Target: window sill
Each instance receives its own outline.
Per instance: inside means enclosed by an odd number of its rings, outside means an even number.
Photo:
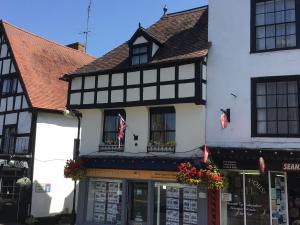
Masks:
[[[270,135],[272,134],[253,134],[252,133],[251,138],[300,138],[300,134],[294,135],[288,135],[276,134]]]
[[[250,53],[251,54],[265,53],[272,52],[284,51],[289,50],[295,50],[300,49],[299,47],[291,47],[287,48],[278,48],[274,49],[258,50],[251,50]]]
[[[99,152],[124,152],[124,145],[121,145],[119,148],[119,145],[99,145]]]

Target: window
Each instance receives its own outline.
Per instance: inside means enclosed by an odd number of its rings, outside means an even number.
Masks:
[[[154,108],[150,109],[150,142],[156,143],[164,145],[165,144],[171,144],[175,142],[175,109],[172,107],[168,107],[166,108]]]
[[[3,79],[2,84],[2,95],[10,95],[16,93],[17,89],[17,78],[12,78],[14,79]]]
[[[296,21],[296,11],[297,5],[295,4],[296,0],[257,0],[253,0],[252,7],[252,51],[261,51],[278,49],[293,48],[297,46],[296,35],[296,29],[298,21]]]
[[[123,110],[108,110],[104,112],[104,126],[103,137],[103,141],[105,145],[118,145],[118,140],[119,122],[119,113],[125,120],[125,111]],[[125,136],[121,141],[121,145],[124,145]]]
[[[288,77],[287,78],[281,77],[273,78],[260,78],[252,79],[252,127],[252,132],[253,136],[292,136],[299,136],[300,133],[299,128],[299,88],[300,78]]]
[[[5,153],[9,154],[14,153],[15,148],[16,134],[16,126],[14,125],[4,126],[4,132],[3,149],[3,153]]]
[[[136,65],[143,64],[147,63],[149,60],[149,53],[148,49],[149,49],[148,45],[146,45],[142,44],[144,45],[133,46],[132,49],[132,59],[131,61],[132,65]]]

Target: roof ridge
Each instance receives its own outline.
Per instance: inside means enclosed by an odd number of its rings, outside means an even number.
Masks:
[[[68,47],[62,44],[58,43],[54,41],[52,41],[39,35],[33,33],[23,29],[4,20],[2,19],[1,18],[0,22],[2,22],[2,23],[12,27],[21,31],[28,34],[44,40],[48,42],[56,45],[73,51],[76,52],[87,55],[95,59],[96,59],[95,57],[91,55],[76,49]],[[4,28],[5,30],[5,27]]]
[[[169,13],[162,17],[164,17],[174,16],[181,15],[187,13],[189,13],[200,10],[207,9],[208,7],[208,5],[204,5],[204,6],[197,7],[189,9],[176,12],[170,13]]]

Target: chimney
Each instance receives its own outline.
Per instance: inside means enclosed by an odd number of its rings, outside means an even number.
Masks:
[[[80,51],[85,52],[85,45],[79,42],[77,42],[70,44],[66,45],[66,46]]]

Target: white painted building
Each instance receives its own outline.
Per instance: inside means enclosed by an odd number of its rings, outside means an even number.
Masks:
[[[35,217],[47,217],[71,212],[72,208],[74,182],[64,178],[63,171],[66,160],[73,158],[73,144],[77,134],[77,119],[64,117],[63,113],[66,103],[67,86],[65,82],[58,80],[61,76],[74,70],[94,60],[94,59],[81,51],[57,44],[13,26],[1,20],[0,25],[0,128],[0,222],[11,221],[22,221],[31,214]],[[26,189],[20,189],[16,182],[21,177],[27,177],[32,181],[32,185]]]
[[[202,152],[200,148],[205,144],[206,65],[207,45],[207,7],[203,7],[172,14],[166,14],[156,23],[146,29],[139,27],[130,40],[88,65],[65,77],[69,82],[69,88],[68,107],[82,111],[83,116],[80,152],[87,168],[87,178],[80,184],[77,224],[151,224],[162,225],[174,220],[181,224],[186,222],[187,218],[183,220],[183,214],[187,213],[192,217],[195,224],[207,224],[207,198],[206,191],[201,188],[178,184],[176,180],[177,168],[180,162],[195,160],[199,163]],[[186,199],[179,193],[192,191],[196,197],[192,201],[195,207],[194,212],[189,212],[178,207],[174,212],[173,219],[167,212],[166,205],[167,197],[173,191],[176,204],[182,204]],[[119,114],[125,119],[127,125],[124,137],[118,147]]]
[[[294,202],[299,196],[299,175],[286,170],[285,163],[291,164],[299,162],[300,136],[299,102],[300,74],[299,60],[300,54],[299,26],[300,5],[298,0],[242,0],[209,0],[209,31],[208,39],[211,44],[208,58],[207,101],[207,114],[206,131],[207,143],[210,147],[213,156],[228,173],[230,184],[227,193],[229,197],[221,199],[221,225],[252,224],[299,224],[300,218],[291,212],[299,209],[299,205]],[[226,129],[222,129],[220,123],[221,109],[230,109],[230,122]],[[258,176],[259,162],[261,156],[265,163],[267,173],[263,176]],[[257,191],[257,185],[261,185],[261,191]],[[276,196],[275,191],[282,193]]]

